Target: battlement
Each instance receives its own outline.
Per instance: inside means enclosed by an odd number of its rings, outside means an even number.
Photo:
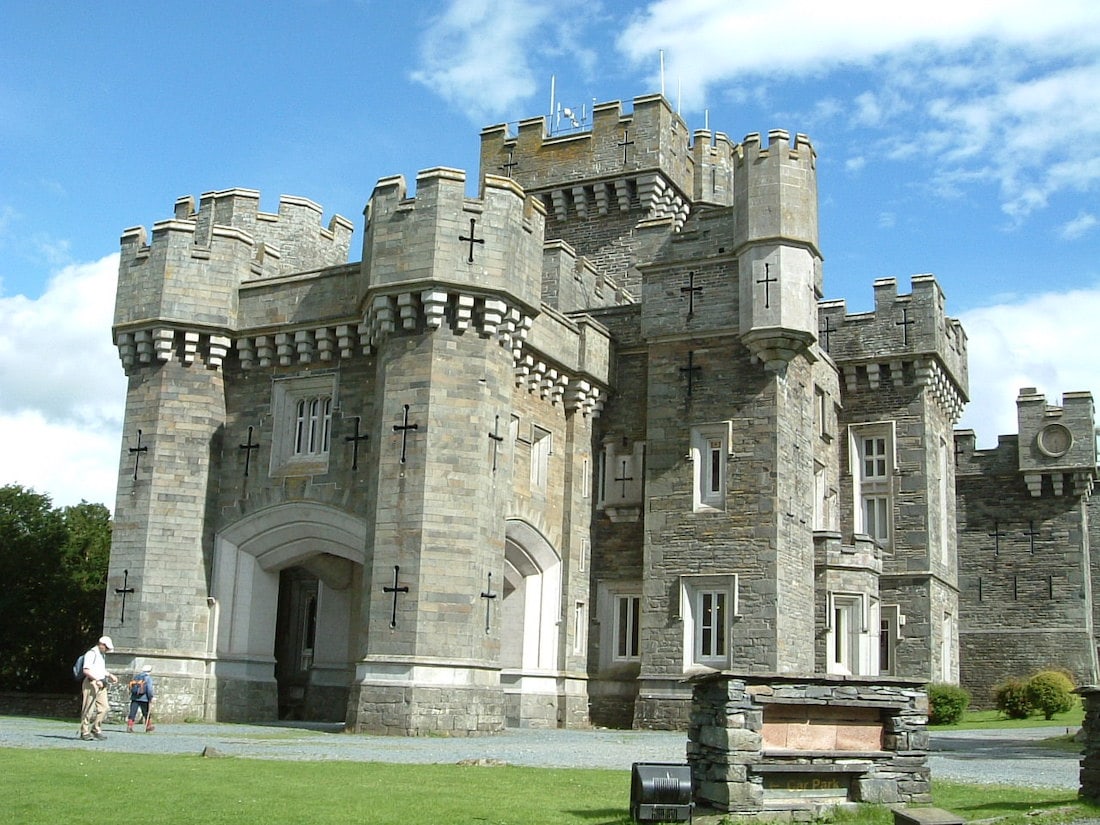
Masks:
[[[780,237],[787,242],[800,242],[809,246],[818,257],[818,206],[815,151],[806,135],[798,134],[792,144],[788,131],[777,129],[770,132],[767,146],[761,145],[759,133],[750,133],[736,148],[733,163],[733,202],[738,218],[734,240],[734,248]]]
[[[715,206],[725,206],[733,203],[734,165],[740,160],[738,145],[731,141],[725,133],[703,129],[694,131],[691,150],[694,162],[695,171],[692,198],[696,204]]]
[[[353,224],[342,216],[334,215],[327,226],[322,226],[323,208],[309,199],[285,195],[280,198],[278,213],[259,211],[260,193],[255,190],[235,188],[202,193],[197,211],[192,195],[176,199],[173,218],[155,223],[153,227],[153,244],[157,241],[159,229],[176,243],[184,242],[184,235],[191,233],[190,243],[200,252],[209,249],[218,237],[233,235],[252,244],[257,265],[251,275],[257,277],[270,277],[346,264]],[[124,252],[133,244],[133,255],[142,255],[145,242],[142,227],[127,229],[123,236]]]
[[[906,364],[913,371],[915,380],[932,385],[942,394],[949,415],[954,421],[968,397],[967,338],[960,322],[945,315],[945,295],[933,275],[913,275],[910,294],[898,294],[896,278],[885,278],[874,281],[875,311],[848,315],[845,300],[822,301],[818,305],[819,322],[818,341],[820,349],[829,354],[845,373],[846,382],[852,381],[865,370],[872,386],[876,385],[885,367],[892,375],[905,376]]]
[[[1033,496],[1042,495],[1045,480],[1050,483],[1056,496],[1064,493],[1068,479],[1075,495],[1090,490],[1096,469],[1096,439],[1094,402],[1090,392],[1070,392],[1063,395],[1061,405],[1048,404],[1045,397],[1034,388],[1028,387],[1020,390],[1017,400],[1019,442],[1019,468]]]
[[[633,296],[608,275],[598,270],[584,256],[577,256],[576,251],[566,242],[559,240],[551,240],[544,246],[542,300],[562,314],[635,302]]]
[[[516,181],[527,191],[538,195],[560,221],[573,214],[583,217],[639,207],[654,216],[670,216],[682,221],[688,210],[686,205],[694,190],[694,159],[689,144],[690,135],[686,124],[661,95],[651,95],[634,99],[634,112],[624,115],[620,101],[594,105],[592,129],[559,136],[550,136],[544,115],[519,122],[517,134],[511,136],[505,123],[483,129],[480,166],[482,175],[501,174]]]
[[[768,132],[768,144],[762,144],[760,133],[756,132],[747,134],[741,143],[736,146],[736,165],[743,168],[754,163],[792,164],[811,170],[816,169],[816,153],[808,136],[798,132],[792,142],[788,130],[773,129]]]
[[[413,291],[426,287],[495,296],[521,309],[526,315],[537,313],[541,297],[542,257],[545,214],[539,201],[529,197],[510,179],[490,175],[484,177],[479,198],[466,198],[464,171],[447,168],[434,168],[419,172],[415,197],[408,197],[404,176],[385,177],[377,184],[366,209],[367,222],[363,250],[364,287],[373,294]]]
[[[986,473],[995,469],[1001,473],[1019,472],[1032,497],[1090,495],[1095,482],[1097,457],[1094,401],[1090,392],[1070,392],[1063,395],[1061,404],[1048,404],[1045,396],[1032,387],[1020,388],[1017,400],[1018,434],[1000,434],[996,448],[977,450],[974,430],[955,430],[956,456],[961,473]]]
[[[692,160],[688,145],[689,133],[686,124],[661,95],[635,98],[633,112],[624,115],[620,101],[594,105],[591,130],[556,136],[549,135],[545,115],[520,121],[516,136],[509,135],[507,124],[495,125],[482,130],[481,174],[503,174],[516,180],[527,190],[532,192],[582,180],[607,179],[648,170],[661,170],[685,193],[691,193]]]
[[[190,195],[175,200],[173,217],[153,223],[151,241],[142,225],[123,231],[114,323],[117,329],[174,325],[232,330],[237,323],[238,287],[246,281],[329,267],[346,262],[353,224],[335,215],[327,227],[320,226],[322,208],[308,199],[283,196],[277,214],[259,212],[259,192],[247,189],[230,189],[202,194],[198,211]]]

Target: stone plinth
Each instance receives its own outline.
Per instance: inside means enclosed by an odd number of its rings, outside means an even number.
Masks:
[[[692,768],[695,800],[700,807],[745,814],[784,810],[817,809],[846,802],[897,804],[930,802],[930,774],[928,766],[927,697],[918,680],[877,677],[794,676],[790,674],[744,676],[717,672],[693,679],[693,699],[687,758]]]

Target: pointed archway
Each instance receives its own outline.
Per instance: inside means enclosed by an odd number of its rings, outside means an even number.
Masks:
[[[506,724],[515,727],[557,727],[559,719],[558,710],[561,672],[560,627],[562,596],[562,570],[561,557],[545,536],[528,523],[517,519],[509,519],[506,525],[505,564],[503,595],[501,604],[503,633],[501,643],[502,682],[504,687]]]
[[[353,652],[365,552],[365,523],[336,508],[301,502],[264,509],[239,520],[216,536],[212,597],[217,621],[211,635],[211,652],[215,660],[217,718],[227,720],[271,720],[283,713],[321,721],[338,721],[344,719],[349,686],[355,673]]]

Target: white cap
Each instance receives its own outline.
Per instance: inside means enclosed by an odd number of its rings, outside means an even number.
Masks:
[[[142,667],[142,671],[140,672],[146,673],[150,673],[152,670],[152,666],[147,664]]]
[[[110,636],[103,635],[99,638],[98,643],[104,645],[109,652],[114,649],[113,641]]]

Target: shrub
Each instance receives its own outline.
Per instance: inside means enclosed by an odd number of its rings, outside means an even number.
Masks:
[[[1035,709],[1043,714],[1045,720],[1051,720],[1055,714],[1071,710],[1075,705],[1076,696],[1073,692],[1075,687],[1073,682],[1063,671],[1042,671],[1032,676],[1027,682],[1026,693],[1029,702]]]
[[[957,685],[942,683],[935,683],[927,685],[927,690],[930,709],[929,718],[930,723],[936,725],[945,725],[954,724],[960,721],[970,701],[970,693],[963,688]]]
[[[1020,678],[1012,677],[1001,683],[995,688],[994,697],[997,710],[1001,712],[1010,719],[1025,719],[1032,713],[1033,709],[1027,693],[1028,681]]]

